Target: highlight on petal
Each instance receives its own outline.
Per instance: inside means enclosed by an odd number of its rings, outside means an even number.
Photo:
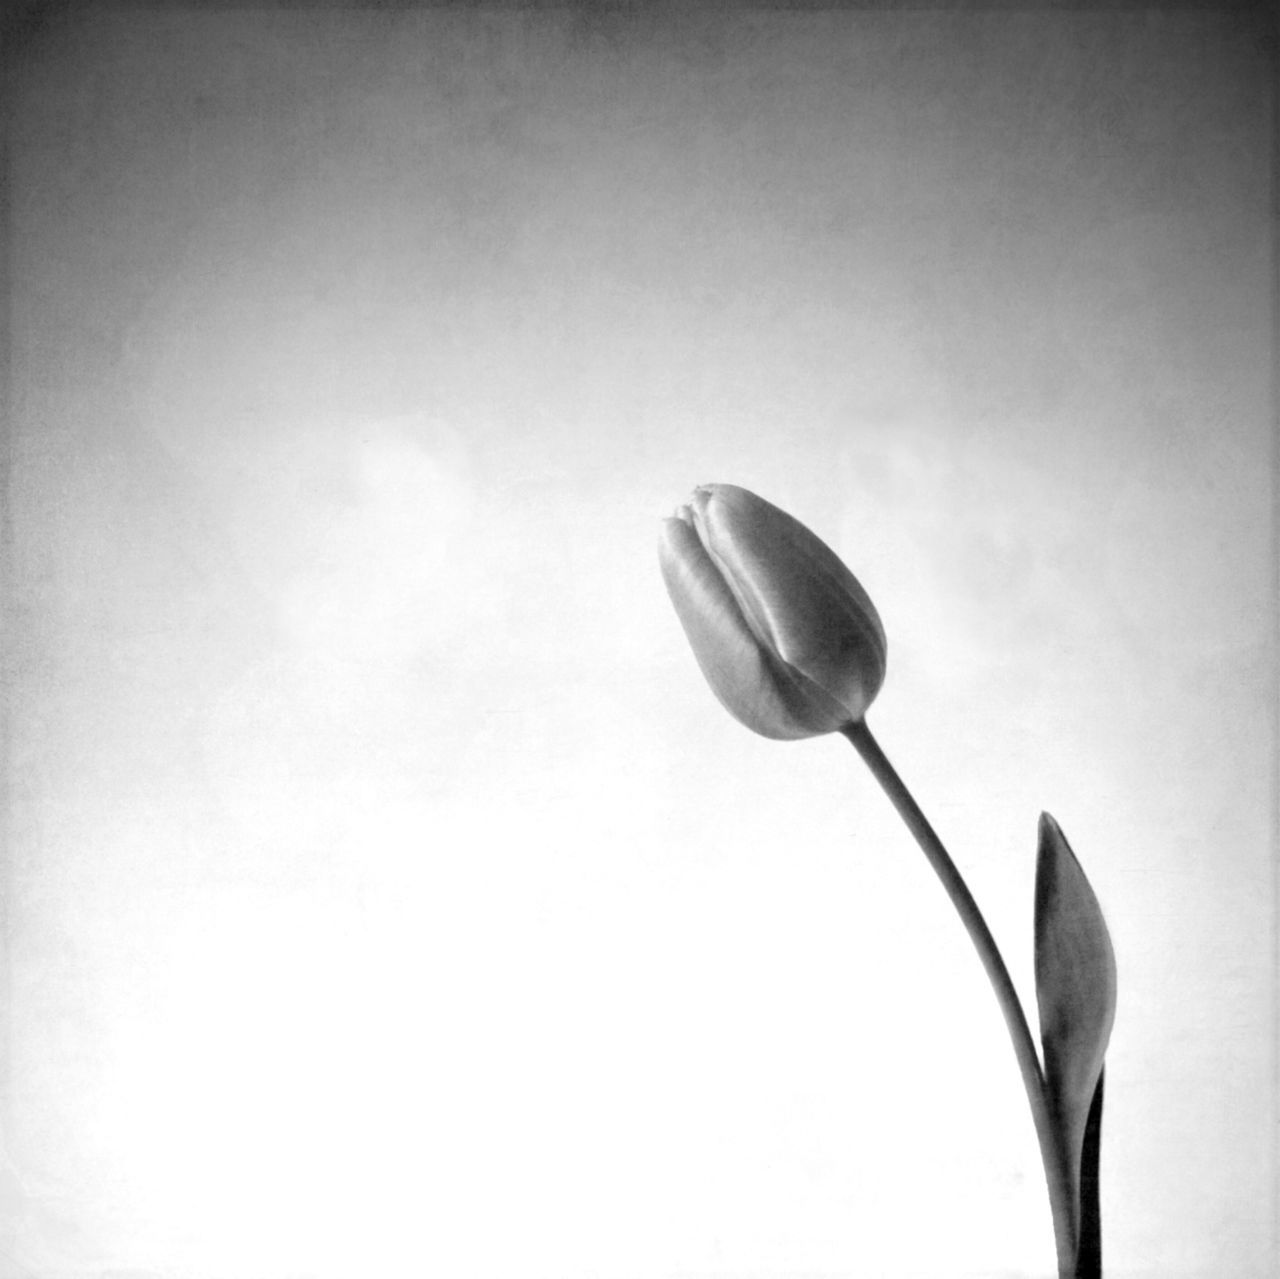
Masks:
[[[1069,1164],[1077,1227],[1080,1223],[1082,1160],[1086,1128],[1096,1098],[1100,1112],[1099,1084],[1117,1007],[1117,970],[1112,942],[1096,896],[1057,822],[1046,812],[1040,818],[1035,894],[1035,969],[1038,1007],[1047,1089]],[[1096,1186],[1096,1166],[1091,1173]]]

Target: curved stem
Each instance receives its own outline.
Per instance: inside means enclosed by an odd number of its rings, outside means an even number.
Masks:
[[[1076,1224],[1067,1166],[1052,1117],[1040,1063],[1022,1006],[994,939],[970,891],[936,833],[872,735],[864,719],[842,730],[866,763],[918,843],[954,905],[972,941],[995,992],[1012,1041],[1035,1126],[1048,1187],[1060,1276],[1067,1279],[1074,1275],[1076,1254]]]

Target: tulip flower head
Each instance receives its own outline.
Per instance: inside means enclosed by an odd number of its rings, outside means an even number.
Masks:
[[[768,738],[797,739],[838,731],[862,719],[882,685],[886,663],[886,639],[876,609],[854,576],[827,545],[790,515],[751,492],[730,484],[702,485],[663,527],[659,557],[668,591],[700,667],[720,702],[743,724]]]

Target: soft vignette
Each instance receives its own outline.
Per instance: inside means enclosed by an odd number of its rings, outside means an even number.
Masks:
[[[927,879],[843,758],[740,741],[691,672],[650,560],[655,520],[698,479],[736,479],[801,514],[846,555],[885,613],[892,658],[878,726],[964,859],[1025,991],[1034,813],[1057,811],[1109,907],[1123,979],[1107,1120],[1107,1241],[1117,1274],[1234,1267],[1231,1246],[1265,1249],[1267,1149],[1259,1138],[1268,1009],[1268,562],[1264,137],[1248,106],[1249,49],[1210,20],[865,18],[857,50],[835,16],[636,32],[493,15],[402,18],[397,48],[366,18],[97,18],[66,36],[47,79],[30,83],[15,160],[13,557],[22,610],[13,733],[12,1071],[6,1125],[24,1187],[23,1256],[52,1275],[114,1264],[279,1275],[299,1266],[397,1265],[416,1254],[401,1222],[433,1203],[439,1247],[496,1272],[511,1259],[480,1239],[496,1204],[512,1240],[569,1272],[629,1265],[724,1269],[847,1262],[854,1204],[868,1252],[892,1266],[905,1212],[932,1205],[977,1268],[1003,1228],[1011,1268],[1037,1253],[1035,1158],[987,996]],[[413,79],[427,31],[460,63],[448,111]],[[402,1159],[397,1131],[448,1157],[362,1188],[357,1173]],[[1029,109],[1038,39],[1081,48]],[[542,1179],[585,1197],[590,1226],[527,1193]],[[940,1045],[971,1109],[958,1116],[934,1076]],[[1189,1133],[1216,1177],[1182,1188]],[[640,1202],[658,1205],[659,1237],[630,1243]],[[440,1058],[435,1033],[464,1032],[469,1048]],[[871,1122],[865,1092],[899,1099]],[[98,123],[84,85],[109,86]]]

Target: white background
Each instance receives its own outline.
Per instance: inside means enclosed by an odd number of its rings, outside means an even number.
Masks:
[[[657,523],[700,481],[743,483],[791,511],[839,550],[879,605],[889,637],[889,678],[870,722],[970,878],[1030,1007],[1034,833],[1041,808],[1057,816],[1095,885],[1113,930],[1121,980],[1102,1145],[1107,1277],[1250,1279],[1272,1274],[1272,627],[1268,66],[1253,24],[1213,14],[893,13],[279,12],[250,8],[217,16],[173,9],[52,19],[15,53],[9,171],[8,827],[1,1270],[6,1279],[812,1279],[816,1276],[1049,1276],[1053,1238],[1033,1130],[996,1004],[942,892],[846,742],[768,743],[732,722],[703,685],[656,572]]]

